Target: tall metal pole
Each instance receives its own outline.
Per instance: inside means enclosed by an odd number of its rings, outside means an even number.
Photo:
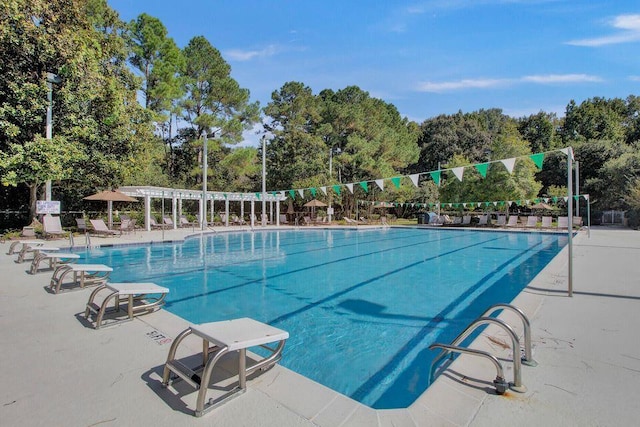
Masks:
[[[262,207],[261,222],[262,226],[266,226],[266,216],[265,218],[266,212],[266,139],[264,135],[262,137]]]
[[[567,169],[568,177],[567,184],[568,198],[567,202],[568,204],[567,208],[568,216],[568,296],[573,297],[573,249],[572,245],[573,227],[573,192],[572,183],[573,179],[572,172],[573,154],[572,147],[568,147],[567,154]]]
[[[332,204],[332,194],[333,193],[329,192],[329,205],[327,210],[328,218],[328,222],[331,223],[332,221],[332,213],[333,209]],[[332,180],[332,149],[330,146],[329,155],[329,168],[330,184]]]
[[[579,162],[575,160],[575,194],[579,196],[580,192],[579,187]],[[580,215],[579,211],[580,205],[579,197],[576,201],[576,205],[575,209],[576,213],[576,217],[579,217]]]
[[[60,77],[53,73],[48,72],[47,75],[48,101],[46,115],[46,139],[51,140],[52,138],[52,102],[53,83],[59,84],[61,81]],[[51,192],[52,188],[52,183],[50,179],[47,179],[45,185],[45,201],[52,201],[52,196]]]
[[[202,205],[201,228],[203,231],[206,230],[207,226],[207,181],[208,163],[207,159],[208,155],[208,140],[206,132],[205,132],[203,140],[203,162],[202,160],[203,168],[203,191],[202,195],[203,201]]]

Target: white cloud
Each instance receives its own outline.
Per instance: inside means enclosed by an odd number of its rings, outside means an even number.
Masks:
[[[507,78],[489,79],[485,78],[477,79],[465,79],[456,81],[440,82],[422,82],[418,84],[416,90],[420,92],[427,92],[438,93],[454,91],[466,89],[484,89],[525,83],[542,84],[582,83],[593,83],[602,81],[601,77],[585,74],[552,74],[548,75],[533,75],[516,78]]]
[[[508,79],[464,79],[459,81],[439,82],[425,82],[419,83],[417,90],[423,92],[435,92],[435,93],[452,91],[471,88],[487,88],[499,86],[507,84],[512,80]]]
[[[233,49],[225,51],[225,56],[231,60],[240,61],[248,61],[257,58],[273,56],[281,51],[279,47],[275,45],[270,45],[260,50],[249,50]]]
[[[542,84],[571,83],[582,83],[601,82],[602,80],[600,77],[586,74],[552,74],[548,75],[537,75],[525,76],[520,79],[520,81]]]
[[[600,37],[574,40],[566,42],[566,44],[577,46],[596,47],[613,44],[627,43],[640,41],[640,14],[630,14],[628,15],[619,15],[609,21],[609,25],[615,29],[622,30],[613,34]]]
[[[631,81],[638,82],[640,82],[640,76],[629,76],[629,78],[627,78]]]

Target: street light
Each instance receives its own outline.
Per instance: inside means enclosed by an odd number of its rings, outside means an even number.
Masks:
[[[53,84],[60,84],[62,80],[59,76],[53,73],[49,72],[47,74],[48,102],[46,117],[46,139],[51,140],[52,138],[52,98]],[[51,180],[47,179],[45,186],[45,201],[52,201],[51,190],[52,185]]]

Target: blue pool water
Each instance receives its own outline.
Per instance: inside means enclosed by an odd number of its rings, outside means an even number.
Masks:
[[[394,228],[374,230],[304,230],[222,233],[188,239],[184,242],[93,249],[82,254],[85,262],[102,263],[113,266],[112,282],[151,281],[170,288],[166,309],[193,323],[209,322],[247,316],[290,332],[281,364],[374,408],[395,408],[409,406],[427,387],[430,364],[435,352],[427,349],[432,342],[449,342],[492,303],[511,301],[566,244],[566,235],[433,229]]]

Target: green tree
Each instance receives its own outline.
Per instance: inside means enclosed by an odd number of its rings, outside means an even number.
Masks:
[[[222,57],[219,51],[210,44],[206,38],[200,36],[192,38],[184,49],[185,69],[182,78],[186,95],[182,103],[185,113],[185,119],[195,131],[194,139],[188,142],[198,148],[198,158],[193,169],[195,173],[202,163],[202,137],[206,135],[210,138],[209,148],[212,153],[220,152],[223,144],[237,144],[242,138],[242,132],[250,128],[257,119],[259,114],[259,103],[249,103],[249,91],[240,87],[237,81],[230,76],[231,68]]]

